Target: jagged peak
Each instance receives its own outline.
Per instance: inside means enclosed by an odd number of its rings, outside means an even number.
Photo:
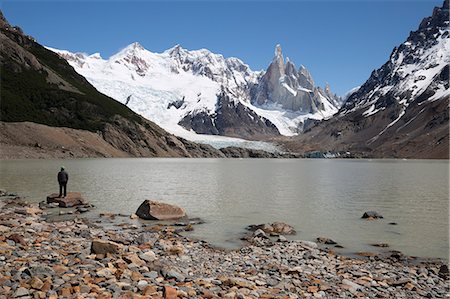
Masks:
[[[282,49],[280,44],[277,44],[275,48],[275,53],[274,51],[275,58],[283,57],[282,56]]]
[[[2,11],[0,9],[0,28],[3,28],[10,27],[9,23],[8,22],[4,16]]]
[[[128,56],[132,55],[133,56],[137,55],[137,53],[145,50],[145,49],[141,44],[137,42],[133,42],[121,50],[116,54],[111,57],[114,59],[120,58],[124,56]]]
[[[144,47],[138,42],[133,42],[133,43],[126,47],[126,48],[130,48],[134,50],[144,50]]]
[[[180,53],[187,52],[187,50],[183,48],[180,44],[176,44],[176,45],[171,48],[170,48],[163,52],[169,54],[170,56],[177,55]]]
[[[304,65],[300,65],[299,70],[298,68],[298,73],[304,75],[308,77],[311,77],[311,75],[309,71]]]
[[[89,54],[89,58],[100,59],[102,59],[101,54],[97,52],[98,53],[94,53],[90,55]]]

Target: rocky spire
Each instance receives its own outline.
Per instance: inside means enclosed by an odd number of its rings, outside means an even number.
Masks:
[[[6,19],[5,18],[1,10],[0,11],[0,28],[5,28],[10,26]]]
[[[280,75],[284,75],[285,71],[284,60],[282,53],[281,45],[279,44],[277,44],[275,48],[275,56],[273,60],[272,64],[276,64],[278,70]]]
[[[314,87],[314,82],[310,73],[303,65],[301,65],[298,71],[298,77],[300,86],[305,87],[303,88],[311,89],[311,91]]]

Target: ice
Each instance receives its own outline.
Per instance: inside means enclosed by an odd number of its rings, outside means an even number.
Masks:
[[[282,83],[282,86],[286,88],[293,96],[296,96],[297,94],[297,92],[291,88],[288,84],[284,83]]]
[[[207,141],[214,140],[213,144],[226,144],[247,143],[259,148],[260,144],[243,140],[221,140],[214,136],[210,138],[186,130],[178,124],[185,116],[201,111],[211,115],[215,113],[217,106],[217,98],[225,87],[231,101],[242,104],[254,112],[261,118],[267,119],[274,124],[282,135],[291,136],[298,134],[301,130],[306,119],[322,119],[330,116],[337,112],[337,108],[321,95],[321,99],[326,109],[313,114],[309,113],[287,111],[276,105],[256,106],[250,103],[250,97],[247,86],[251,84],[256,84],[261,71],[253,71],[239,59],[233,57],[227,58],[204,49],[189,51],[178,45],[161,53],[154,53],[147,50],[138,43],[132,43],[108,59],[103,59],[99,53],[90,55],[49,48],[63,57],[82,75],[101,92],[126,105],[131,109],[146,118],[156,123],[164,129],[173,134],[194,141]],[[280,82],[287,90],[295,96],[298,92],[284,82]],[[311,90],[300,87],[300,91],[311,92]],[[174,103],[181,103],[176,108]]]

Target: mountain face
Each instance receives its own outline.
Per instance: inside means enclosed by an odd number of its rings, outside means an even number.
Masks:
[[[448,108],[450,95],[449,76],[450,49],[449,14],[449,2],[446,0],[443,6],[434,8],[432,16],[425,18],[420,24],[418,30],[411,32],[406,41],[394,49],[388,61],[378,69],[373,71],[369,79],[358,89],[349,95],[345,103],[333,118],[318,125],[302,138],[291,143],[292,148],[299,148],[301,143],[309,142],[308,150],[318,149],[323,150],[351,150],[363,152],[376,156],[448,158],[448,126],[449,117]]]
[[[1,89],[0,122],[30,122],[56,127],[65,127],[79,130],[81,132],[71,131],[70,136],[79,136],[73,139],[77,144],[78,151],[82,157],[84,150],[95,153],[96,149],[91,145],[84,146],[80,136],[85,136],[96,142],[103,148],[114,148],[103,151],[106,155],[134,156],[221,157],[222,153],[209,146],[200,145],[171,135],[155,124],[143,118],[119,102],[100,93],[83,77],[76,72],[66,61],[37,43],[33,38],[24,34],[20,28],[9,25],[0,11],[0,69]],[[30,140],[44,144],[58,144],[46,142],[53,138],[45,133],[52,131],[46,126],[27,125],[26,127],[40,132],[26,132]],[[30,146],[14,142],[24,136],[15,136],[7,133],[0,143],[9,146]],[[145,69],[146,63],[134,59],[130,63],[136,70]],[[5,123],[1,123],[2,128],[16,128]],[[44,142],[32,138],[36,136],[44,136]],[[16,129],[11,129],[10,132],[20,132]],[[83,63],[81,57],[77,63]],[[71,149],[63,149],[69,153]],[[94,55],[91,59],[98,59]],[[65,136],[60,129],[61,136]]]
[[[302,131],[305,123],[309,119],[322,119],[335,113],[340,105],[339,98],[332,94],[328,87],[324,90],[315,86],[310,74],[303,66],[297,71],[293,63],[289,62],[285,63],[278,45],[276,56],[266,72],[254,72],[238,58],[227,58],[204,49],[190,52],[178,45],[162,53],[153,53],[145,49],[139,43],[134,43],[107,59],[102,59],[99,54],[88,55],[49,48],[64,58],[82,75],[101,92],[108,95],[172,133],[189,139],[198,134],[220,135],[250,139],[262,139],[268,137],[282,135],[292,136]]]
[[[291,111],[300,112],[307,114],[311,114],[322,113],[324,117],[330,116],[337,111],[336,109],[339,105],[339,98],[330,92],[329,86],[326,87],[325,91],[320,88],[314,86],[314,82],[308,70],[302,66],[297,70],[294,64],[288,58],[284,63],[281,47],[277,44],[274,58],[267,71],[262,77],[256,89],[256,93],[253,101],[260,105],[278,104],[284,109]]]

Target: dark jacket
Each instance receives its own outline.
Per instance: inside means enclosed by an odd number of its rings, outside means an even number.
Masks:
[[[58,173],[57,179],[58,177],[58,181],[61,185],[61,183],[67,183],[69,178],[68,173],[66,171],[62,170]]]

